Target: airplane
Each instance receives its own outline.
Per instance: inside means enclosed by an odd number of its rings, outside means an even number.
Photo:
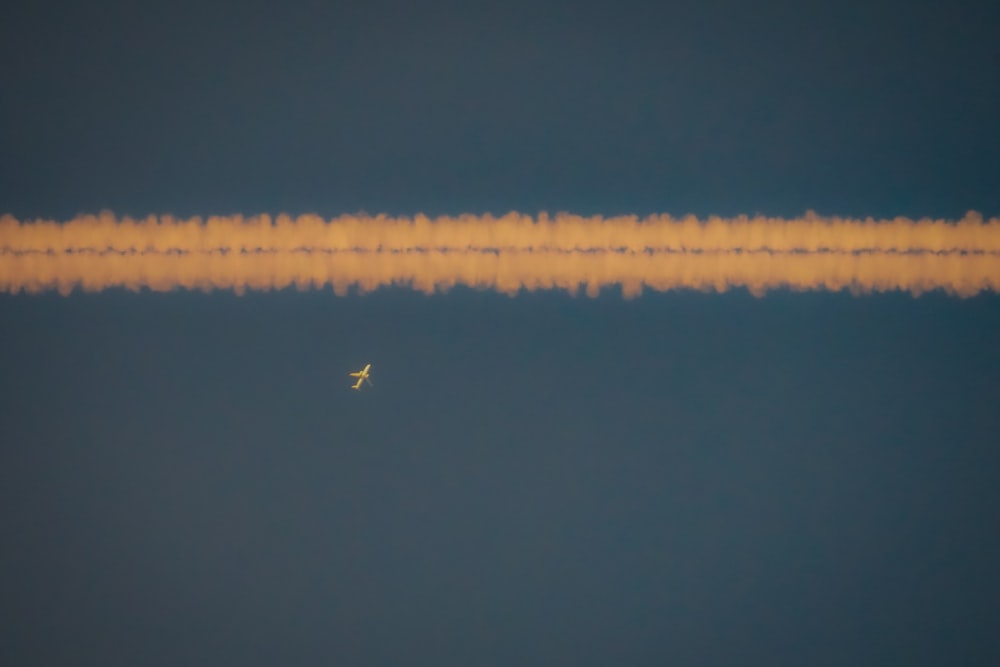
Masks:
[[[351,372],[349,376],[358,378],[356,383],[352,387],[352,389],[359,390],[361,387],[363,382],[367,381],[369,385],[374,386],[369,376],[371,365],[369,362],[361,371],[355,372]]]

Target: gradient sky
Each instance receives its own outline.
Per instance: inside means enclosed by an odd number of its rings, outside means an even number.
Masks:
[[[0,663],[15,665],[443,665],[1000,665],[1000,536],[1000,296],[815,293],[653,293],[628,301],[612,290],[595,299],[540,292],[511,297],[461,288],[433,297],[398,288],[341,298],[326,290],[257,293],[203,292],[0,295]],[[6,3],[0,23],[0,214],[57,219],[109,209],[120,215],[387,212],[395,215],[569,211],[582,214],[664,213],[945,217],[1000,216],[1000,10],[991,2],[706,2],[671,3],[340,3]],[[373,362],[372,390],[352,393],[346,372]]]

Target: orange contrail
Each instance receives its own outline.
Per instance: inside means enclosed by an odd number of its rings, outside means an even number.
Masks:
[[[328,221],[316,216],[236,216],[181,220],[166,216],[135,220],[104,213],[63,222],[15,220],[12,216],[0,216],[0,290],[10,292],[101,290],[114,287],[163,291],[178,288],[231,290],[332,287],[340,295],[354,288],[364,293],[388,285],[405,285],[429,293],[461,285],[515,293],[522,289],[560,289],[595,294],[605,287],[620,285],[627,297],[651,290],[689,289],[716,290],[743,287],[758,295],[775,288],[871,291],[901,290],[916,293],[938,289],[961,296],[1000,290],[1000,219],[985,220],[974,212],[957,221],[897,218],[889,220],[825,218],[810,214],[798,219],[751,217],[695,219],[665,216],[580,217],[571,214],[437,217],[344,216]]]

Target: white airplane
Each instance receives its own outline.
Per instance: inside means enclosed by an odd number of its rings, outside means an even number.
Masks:
[[[369,385],[373,386],[373,384],[369,377],[371,365],[369,362],[361,371],[355,372],[351,372],[349,376],[358,378],[356,383],[352,387],[352,389],[359,390],[364,382],[367,381]]]

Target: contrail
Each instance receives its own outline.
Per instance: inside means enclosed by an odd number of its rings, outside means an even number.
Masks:
[[[521,290],[558,289],[595,295],[605,288],[619,285],[627,298],[649,290],[689,289],[719,291],[742,287],[759,296],[773,289],[925,292],[938,289],[961,297],[1000,289],[1000,218],[986,220],[972,211],[959,220],[853,219],[812,215],[794,219],[740,216],[735,218],[650,216],[584,217],[570,214],[436,217],[343,216],[330,220],[312,215],[219,216],[181,220],[166,215],[138,220],[106,213],[65,221],[20,221],[9,215],[0,217],[0,290],[8,292],[97,291],[117,287],[165,291],[179,288],[234,291],[332,287],[337,294],[401,285],[432,294],[459,285],[514,294]]]

